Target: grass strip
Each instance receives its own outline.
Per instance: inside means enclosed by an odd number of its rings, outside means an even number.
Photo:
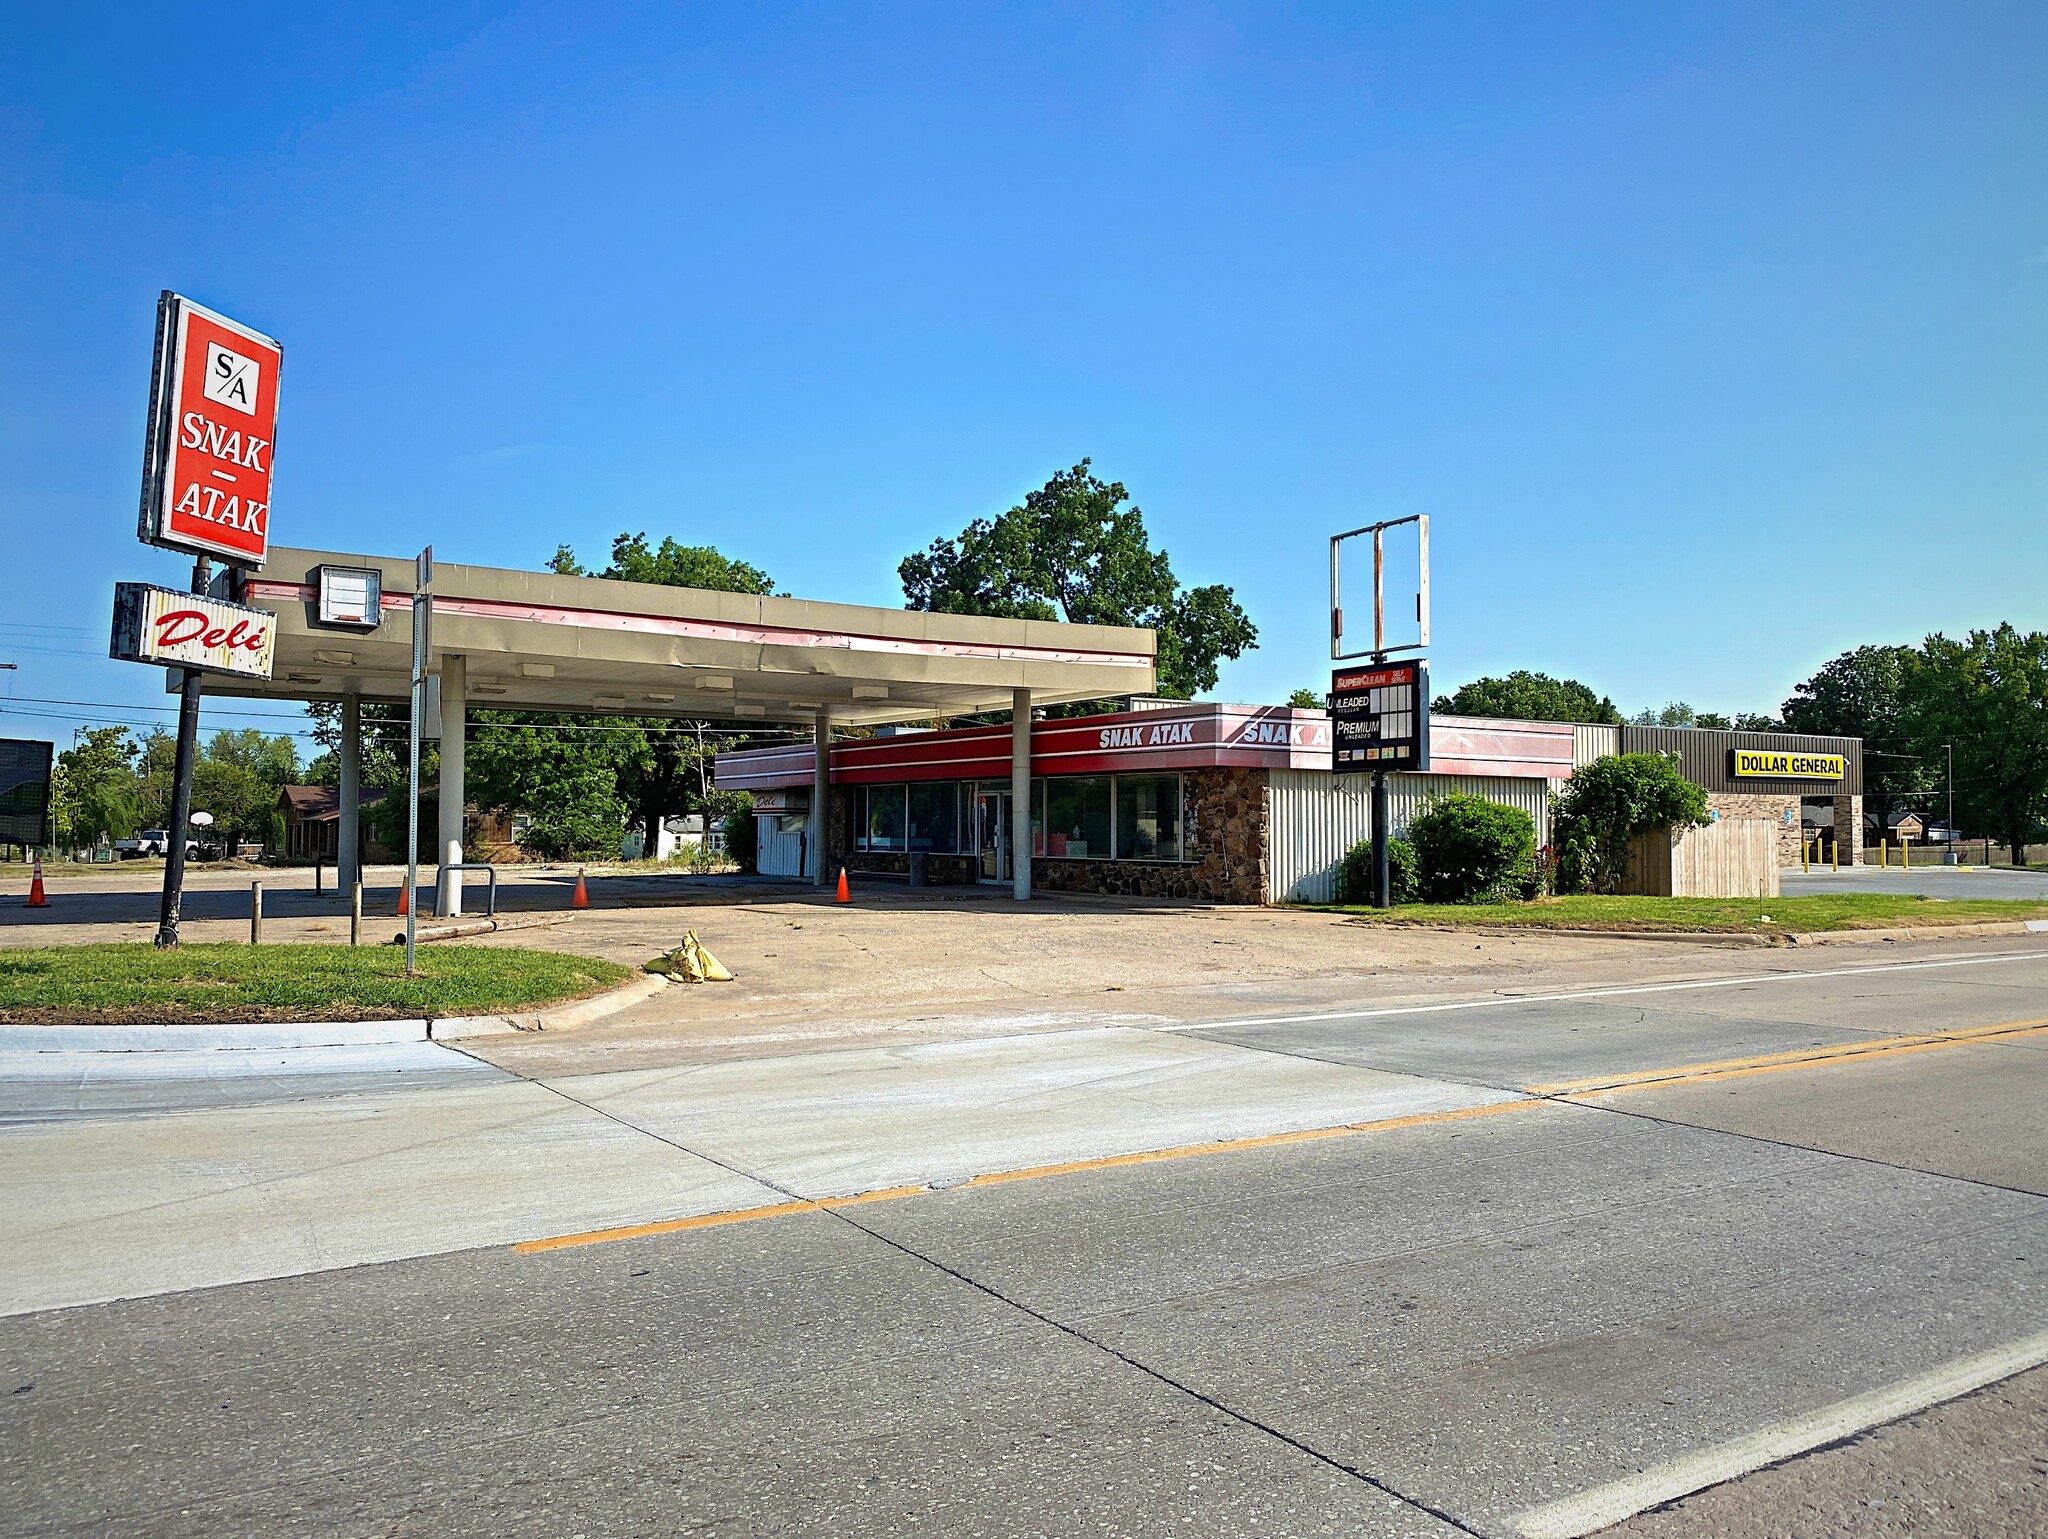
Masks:
[[[2048,918],[2048,902],[1995,899],[1950,899],[1903,893],[1841,893],[1758,899],[1727,899],[1573,895],[1518,902],[1467,904],[1404,904],[1385,911],[1350,905],[1302,905],[1319,911],[1343,913],[1377,924],[1465,927],[1789,934],[1874,928],[1940,926]]]
[[[0,949],[0,1023],[54,1024],[71,1022],[103,1024],[433,1018],[521,1009],[589,996],[630,977],[630,969],[607,961],[560,952],[506,947],[456,946],[420,951],[417,977],[406,976],[402,948],[313,945],[188,944],[165,952],[145,943]]]

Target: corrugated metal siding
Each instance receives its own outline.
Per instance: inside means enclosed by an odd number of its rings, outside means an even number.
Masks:
[[[1620,753],[1620,728],[1612,725],[1574,723],[1574,769],[1580,768],[1596,759]]]
[[[804,835],[800,832],[784,832],[780,829],[784,819],[776,816],[762,816],[756,818],[757,836],[757,869],[761,875],[803,877],[809,874],[804,868],[807,850]]]
[[[1334,902],[1337,868],[1344,854],[1356,843],[1371,836],[1369,776],[1338,776],[1319,771],[1273,770],[1269,776],[1269,819],[1268,902]],[[1394,773],[1388,776],[1391,831],[1398,834],[1431,797],[1458,791],[1528,810],[1536,824],[1538,845],[1548,841],[1548,782],[1534,779]]]
[[[1659,752],[1676,754],[1684,777],[1710,791],[1826,795],[1853,795],[1862,793],[1861,738],[1628,725],[1620,729],[1623,752]],[[1728,755],[1734,749],[1840,754],[1846,761],[1846,777],[1840,782],[1801,780],[1735,780],[1729,775]]]

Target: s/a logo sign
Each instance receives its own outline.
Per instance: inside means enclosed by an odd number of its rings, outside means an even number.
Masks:
[[[225,559],[240,567],[260,568],[268,552],[271,472],[281,351],[275,341],[168,292],[161,299],[139,535],[145,542]]]

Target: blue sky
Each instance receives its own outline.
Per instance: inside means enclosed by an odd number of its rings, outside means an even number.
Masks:
[[[280,542],[539,567],[561,540],[596,558],[622,528],[717,544],[803,596],[895,605],[901,556],[1011,502],[1081,455],[1129,486],[1184,582],[1230,582],[1263,634],[1217,693],[1262,701],[1326,680],[1324,537],[1379,516],[1433,515],[1438,683],[1524,666],[1580,677],[1623,704],[1770,710],[1817,664],[1850,645],[1994,623],[2048,624],[2048,11],[2037,5],[622,6],[10,8],[0,70],[0,509],[9,549],[0,649],[13,695],[161,705],[160,673],[103,658],[113,581],[181,581],[185,563],[132,541],[155,293],[169,286],[279,336],[286,348],[272,530]],[[0,734],[65,736],[84,712],[15,710]]]

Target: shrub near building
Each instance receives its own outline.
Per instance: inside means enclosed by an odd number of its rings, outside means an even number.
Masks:
[[[1373,844],[1370,838],[1356,842],[1341,860],[1338,872],[1336,898],[1340,904],[1365,905],[1374,902]],[[1414,848],[1405,838],[1397,836],[1389,841],[1390,901],[1395,904],[1414,903],[1419,895],[1416,854]]]
[[[1535,824],[1528,812],[1471,794],[1453,793],[1435,798],[1410,821],[1405,836],[1415,851],[1419,896],[1423,902],[1479,902],[1534,897],[1537,883]]]
[[[1558,797],[1551,817],[1557,852],[1558,889],[1562,892],[1620,893],[1627,873],[1629,844],[1635,836],[1660,828],[1679,829],[1704,825],[1709,819],[1706,791],[1684,777],[1672,757],[1658,752],[1603,756],[1576,770]]]

